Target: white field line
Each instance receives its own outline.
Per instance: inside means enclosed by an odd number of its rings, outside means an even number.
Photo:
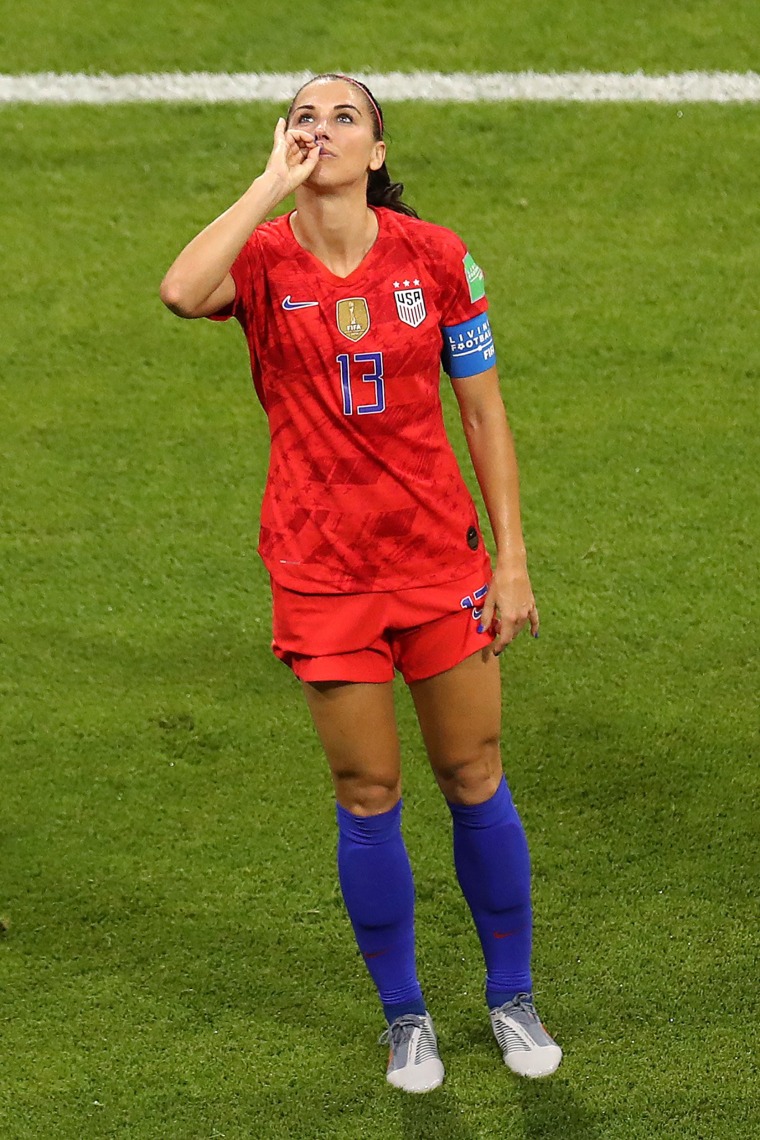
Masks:
[[[489,74],[420,72],[360,75],[381,101],[414,101],[489,102],[518,101],[687,103],[760,103],[760,73],[692,72],[659,75],[584,72],[552,74],[530,72]],[[195,73],[101,75],[42,73],[22,75],[0,75],[0,103],[69,104],[220,102],[286,102],[311,73]]]

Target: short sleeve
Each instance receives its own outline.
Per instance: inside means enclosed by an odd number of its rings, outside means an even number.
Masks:
[[[458,378],[476,375],[492,367],[496,361],[494,343],[487,312],[488,308],[484,274],[460,238],[453,234],[447,250],[445,287],[446,291],[442,305],[442,366],[450,377]]]

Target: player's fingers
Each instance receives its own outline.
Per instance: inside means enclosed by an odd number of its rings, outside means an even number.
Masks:
[[[317,147],[307,151],[296,151],[296,155],[289,158],[290,176],[293,190],[309,178],[309,177],[319,161],[319,148]]]
[[[312,135],[303,135],[303,137],[289,137],[286,157],[289,164],[297,167],[309,160],[308,170],[311,171],[319,158],[319,145]],[[299,131],[299,135],[304,134]]]
[[[304,165],[313,168],[318,163],[320,156],[320,148],[318,142],[315,140],[311,139],[304,157]]]
[[[528,616],[513,615],[512,617],[502,618],[497,636],[492,646],[494,654],[498,656],[507,645],[517,637],[528,621]]]
[[[495,632],[495,637],[491,647],[493,654],[498,657],[512,640],[512,632],[507,623],[499,622]]]
[[[478,625],[478,632],[481,633],[488,631],[491,627],[494,621],[495,615],[495,599],[493,599],[489,590],[484,601]]]
[[[313,145],[317,142],[313,133],[297,128],[289,128],[287,131],[287,135],[300,143],[301,142]]]
[[[289,146],[298,148],[304,154],[311,151],[313,148],[318,147],[318,142],[312,134],[298,129],[291,129],[286,132],[286,136]]]
[[[529,612],[530,631],[532,637],[536,638],[539,636],[540,622],[537,608],[534,603]]]

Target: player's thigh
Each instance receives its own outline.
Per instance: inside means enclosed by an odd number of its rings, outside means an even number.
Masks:
[[[377,814],[394,806],[400,795],[400,753],[393,694],[393,682],[377,683],[347,682],[302,682],[303,691],[318,735],[328,760],[338,800],[342,806],[359,814]]]
[[[479,651],[443,673],[409,685],[429,759],[437,779],[447,798],[460,802],[482,802],[496,791],[502,775],[500,750],[501,710],[501,674],[498,660],[489,651]]]

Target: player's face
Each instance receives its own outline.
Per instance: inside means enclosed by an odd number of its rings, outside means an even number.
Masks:
[[[379,169],[385,159],[385,143],[375,139],[375,117],[364,93],[352,84],[337,79],[311,83],[299,93],[288,123],[289,128],[306,131],[314,136],[320,143],[320,157],[318,165],[308,181],[312,184],[335,186],[362,179],[369,170]]]

